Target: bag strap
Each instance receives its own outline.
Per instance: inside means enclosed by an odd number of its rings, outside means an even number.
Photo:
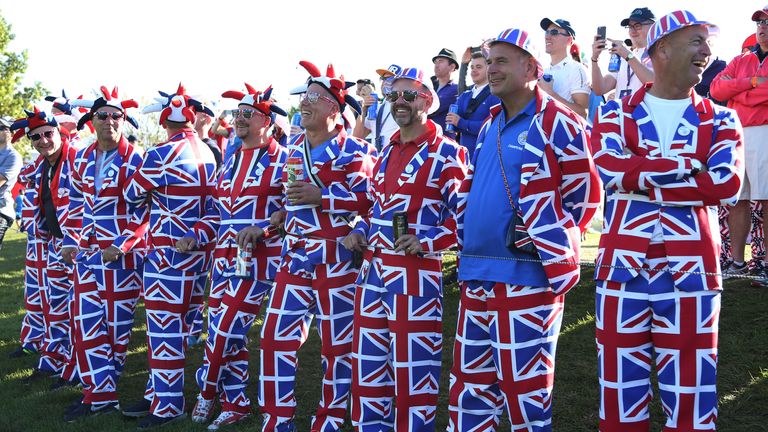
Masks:
[[[490,94],[489,88],[486,86],[478,95],[476,98],[472,98],[467,106],[466,110],[464,111],[464,115],[469,118],[476,110],[485,100]]]
[[[516,209],[507,178],[503,164],[501,146],[501,126],[502,120],[500,115],[498,124],[497,143],[497,148],[500,168],[505,189],[511,207],[514,213]]]

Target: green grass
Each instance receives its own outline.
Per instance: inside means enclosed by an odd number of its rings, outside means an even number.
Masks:
[[[78,398],[79,391],[71,389],[47,392],[50,382],[40,382],[27,387],[19,381],[29,374],[37,358],[8,359],[7,354],[17,347],[23,309],[23,282],[24,240],[19,233],[8,234],[0,257],[0,356],[0,431],[32,432],[37,431],[115,431],[134,430],[137,422],[117,415],[89,418],[75,424],[65,424],[62,420],[64,408]],[[720,400],[719,429],[723,431],[768,431],[768,332],[768,289],[751,288],[746,281],[726,282],[720,326],[719,390]],[[559,346],[554,396],[554,430],[576,432],[597,430],[598,402],[597,370],[594,336],[594,287],[591,270],[585,270],[582,283],[568,294]],[[299,431],[307,431],[311,415],[319,396],[321,378],[318,335],[314,330],[300,354],[300,365],[296,390],[298,401],[297,427]],[[147,376],[145,318],[142,305],[138,312],[125,373],[119,385],[122,404],[131,403],[141,397]],[[437,430],[446,430],[448,374],[454,337],[459,296],[455,281],[455,262],[447,260],[445,267],[448,282],[444,307],[444,365],[441,384]],[[202,360],[202,348],[198,345],[189,352],[185,390],[189,411],[197,393],[192,376]],[[251,331],[250,348],[252,352],[250,398],[255,403],[256,395],[258,331]],[[170,431],[204,431],[204,427],[187,420],[163,429]],[[656,401],[652,407],[653,431],[661,430],[663,417]],[[260,428],[260,418],[256,418],[233,430],[252,431]],[[591,235],[585,247],[585,255],[594,257],[596,236]],[[510,430],[506,421],[499,430]]]

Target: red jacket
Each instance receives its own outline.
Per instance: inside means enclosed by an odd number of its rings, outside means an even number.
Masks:
[[[743,126],[756,126],[768,124],[768,81],[753,88],[751,81],[753,76],[768,77],[768,61],[763,61],[762,66],[754,51],[749,51],[736,57],[712,80],[710,91],[711,96],[716,100],[727,101],[727,106],[736,111]],[[728,76],[732,79],[723,79],[723,76]]]

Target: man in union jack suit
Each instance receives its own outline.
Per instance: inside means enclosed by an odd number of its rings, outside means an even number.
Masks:
[[[579,257],[580,240],[600,202],[601,192],[599,177],[593,162],[583,118],[548,95],[536,84],[543,72],[529,33],[511,27],[489,42],[488,71],[490,91],[501,100],[501,104],[491,108],[491,115],[481,130],[467,179],[462,185],[459,212],[459,241],[462,248],[458,271],[461,289],[461,296],[449,395],[450,431],[460,432],[495,430],[505,407],[514,431],[550,431],[556,347],[562,320],[565,294],[580,280]]]
[[[682,10],[664,16],[649,28],[647,46],[655,74],[655,82],[620,100],[610,102],[598,109],[591,138],[597,166],[609,195],[597,259],[596,332],[601,393],[600,430],[604,432],[648,431],[649,427],[649,403],[652,398],[650,372],[655,361],[662,407],[667,419],[663,431],[714,431],[717,417],[716,377],[718,326],[722,280],[719,259],[720,240],[716,208],[720,205],[733,205],[737,200],[744,173],[741,125],[735,113],[698,96],[692,89],[699,81],[711,55],[709,37],[718,28]]]
[[[77,99],[70,102],[89,110],[78,120],[80,129],[90,120],[96,133],[96,142],[78,151],[70,179],[70,214],[78,217],[69,219],[65,226],[64,248],[62,252],[65,262],[75,262],[73,315],[75,321],[73,333],[81,380],[83,384],[83,399],[75,403],[65,415],[64,420],[71,423],[84,416],[116,411],[118,407],[117,383],[123,369],[134,319],[134,312],[141,289],[141,276],[143,252],[122,253],[117,260],[110,260],[116,250],[144,249],[145,209],[138,211],[123,198],[122,187],[142,162],[143,151],[123,137],[123,129],[126,122],[136,125],[135,120],[127,114],[127,109],[139,106],[132,100],[120,100],[116,87],[110,91],[102,85],[98,99],[92,100]]]
[[[272,136],[275,115],[286,115],[285,111],[271,101],[271,87],[262,92],[245,83],[247,93],[236,91],[225,92],[222,96],[239,100],[238,109],[233,111],[235,131],[243,143],[223,165],[215,193],[216,208],[211,209],[208,216],[218,227],[217,232],[207,233],[218,238],[215,248],[211,291],[208,300],[209,331],[203,364],[196,374],[200,392],[192,417],[193,422],[206,423],[211,417],[216,396],[221,400],[221,413],[208,428],[215,429],[240,422],[250,417],[250,401],[246,393],[249,378],[248,363],[247,334],[260,310],[261,303],[271,287],[280,262],[281,238],[270,228],[270,215],[282,208],[283,196],[282,170],[288,153]],[[245,251],[244,262],[238,251]]]
[[[460,185],[466,174],[466,149],[443,135],[440,126],[427,117],[439,108],[440,101],[421,70],[406,67],[395,79],[388,97],[394,118],[400,129],[391,138],[374,170],[374,202],[366,217],[345,241],[347,248],[366,252],[357,283],[353,348],[352,401],[352,423],[356,431],[433,431],[439,386],[442,346],[442,252],[456,244],[456,212]]]
[[[70,304],[72,300],[72,264],[62,259],[64,228],[71,217],[76,219],[77,213],[69,214],[69,185],[76,150],[69,145],[67,129],[61,131],[54,115],[34,107],[34,111],[25,111],[26,116],[13,123],[10,129],[15,132],[12,141],[16,141],[26,135],[40,155],[34,163],[34,170],[26,173],[29,188],[34,191],[30,205],[24,207],[23,216],[30,224],[26,228],[28,236],[35,239],[35,244],[44,247],[45,251],[36,248],[37,257],[46,257],[40,285],[40,298],[45,331],[42,342],[39,364],[25,382],[30,383],[43,376],[58,376],[59,380],[54,387],[77,382],[77,366],[72,355]]]
[[[216,240],[212,225],[204,219],[207,207],[213,206],[216,167],[213,155],[193,129],[196,109],[201,109],[201,104],[187,95],[181,84],[175,94],[161,92],[155,103],[144,108],[144,112],[160,112],[160,123],[166,130],[169,140],[148,150],[142,163],[124,186],[123,192],[128,203],[135,205],[145,204],[149,209],[148,245],[149,251],[145,260],[143,277],[144,299],[147,317],[148,351],[150,374],[144,399],[122,411],[124,415],[132,417],[145,416],[138,428],[148,428],[168,423],[186,416],[183,389],[186,341],[192,322],[186,319],[190,314],[191,297],[202,295]],[[116,255],[131,251],[124,245]]]
[[[264,418],[263,431],[293,431],[296,402],[294,390],[298,361],[297,352],[306,340],[313,316],[320,336],[323,376],[320,402],[312,421],[311,431],[331,432],[340,430],[346,416],[351,376],[351,351],[355,280],[359,271],[352,265],[352,252],[342,245],[341,241],[352,230],[351,223],[355,217],[366,212],[370,205],[370,178],[375,159],[375,150],[366,142],[346,134],[341,112],[349,105],[360,108],[346,89],[356,84],[336,77],[333,66],[329,64],[325,76],[311,63],[302,60],[301,64],[310,74],[308,81],[290,93],[301,94],[300,111],[304,132],[292,139],[283,173],[283,182],[287,183],[285,208],[272,216],[273,225],[284,225],[287,234],[283,242],[282,260],[269,301],[261,336],[261,357],[259,403]]]

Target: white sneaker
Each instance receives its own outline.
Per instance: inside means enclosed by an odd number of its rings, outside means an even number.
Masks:
[[[208,426],[208,430],[214,431],[219,429],[219,428],[239,423],[251,417],[250,412],[246,413],[237,412],[233,411],[224,411]]]
[[[204,398],[200,393],[197,398],[197,401],[192,413],[192,421],[196,423],[207,423],[212,416],[213,410],[214,400],[208,400]]]

